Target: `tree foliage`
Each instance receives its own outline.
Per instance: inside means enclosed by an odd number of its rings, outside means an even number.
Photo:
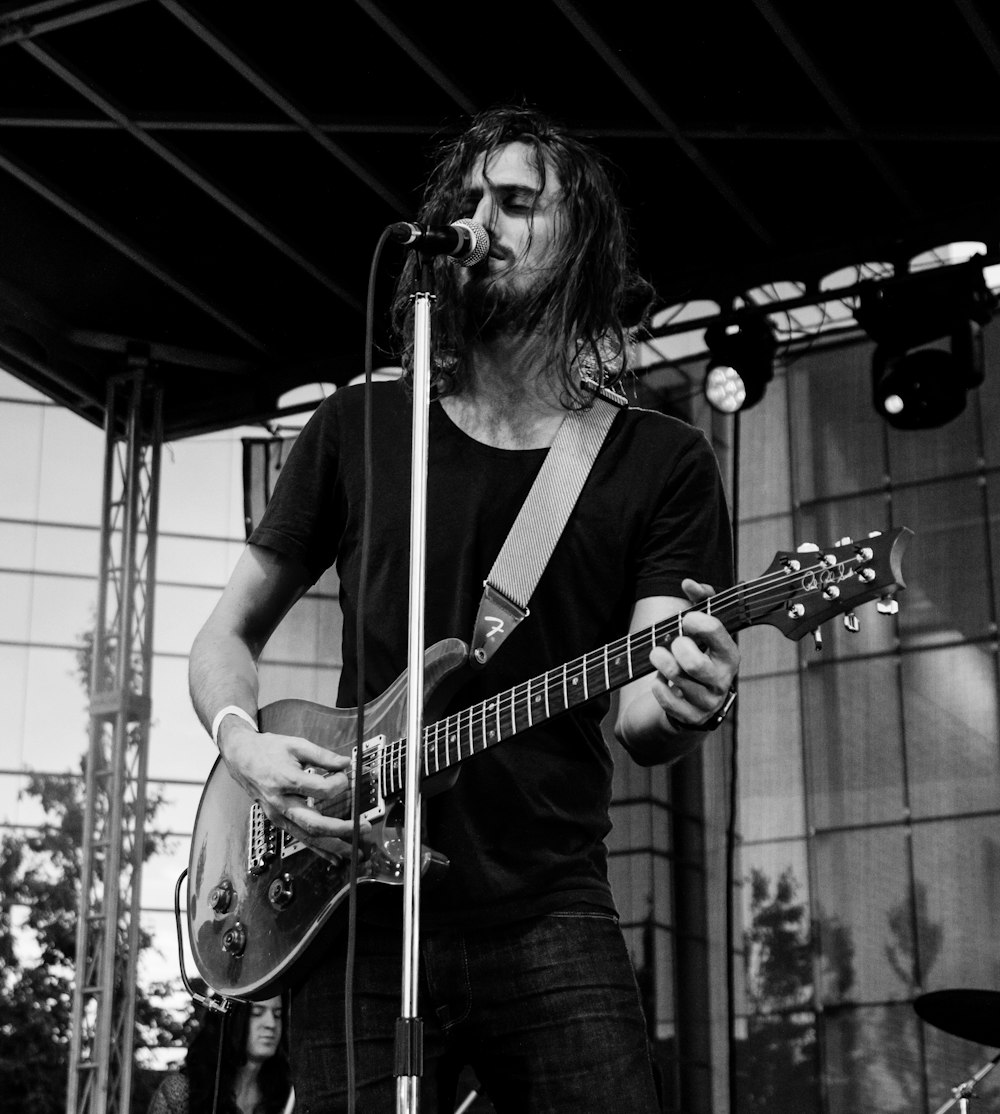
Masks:
[[[86,798],[85,776],[67,775],[31,775],[21,794],[39,805],[44,818],[39,827],[4,835],[0,841],[0,1106],[6,1114],[62,1114],[65,1108],[70,1055],[70,1033],[83,857]],[[175,1045],[187,1029],[174,1014],[156,1003],[175,986],[160,984],[137,988],[136,1025],[143,1045]],[[156,814],[163,802],[162,794],[147,795],[144,860],[163,848],[165,839],[152,833]],[[79,655],[78,672],[85,685],[90,674],[93,639],[88,636]],[[148,933],[140,932],[139,954],[151,944]],[[144,1095],[135,1094],[134,1109],[145,1110]]]

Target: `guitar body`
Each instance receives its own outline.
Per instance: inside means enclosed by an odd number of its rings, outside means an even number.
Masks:
[[[330,862],[275,829],[232,777],[220,758],[212,769],[199,804],[192,837],[188,879],[188,929],[195,966],[212,989],[228,997],[263,1000],[287,987],[292,970],[307,952],[328,939],[331,918],[348,896],[349,862]],[[337,754],[350,757],[356,745],[358,710],[332,708],[302,700],[281,700],[260,709],[261,730],[306,738]],[[359,887],[368,883],[403,884],[403,814],[400,800],[387,800],[363,813],[373,821],[373,852],[359,867]],[[468,647],[460,639],[447,639],[429,648],[425,658],[425,704],[441,703],[445,693],[453,690],[468,659]],[[406,737],[407,677],[405,672],[381,695],[364,707],[365,740],[385,735],[390,741]],[[425,848],[423,868],[443,862]],[[424,794],[440,787],[425,782]]]

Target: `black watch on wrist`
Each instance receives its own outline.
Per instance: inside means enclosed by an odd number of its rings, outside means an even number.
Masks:
[[[666,713],[669,723],[679,732],[687,732],[706,733],[716,730],[726,719],[737,696],[737,690],[735,682],[731,687],[722,705],[710,716],[703,722],[696,724],[689,724],[678,720],[670,714]]]

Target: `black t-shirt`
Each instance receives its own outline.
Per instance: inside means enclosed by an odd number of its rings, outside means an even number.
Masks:
[[[490,663],[451,700],[449,711],[456,711],[563,664],[626,633],[634,601],[653,595],[682,596],[680,583],[688,575],[722,589],[732,584],[730,527],[716,461],[704,434],[673,418],[641,409],[618,414],[530,603],[530,615],[510,635]],[[422,888],[423,917],[432,924],[499,923],[584,902],[614,908],[605,872],[612,761],[599,727],[609,705],[605,695],[463,761],[455,787],[426,801],[427,841],[452,863],[443,881]],[[425,621],[425,645],[454,636],[469,642],[486,578],[548,450],[505,450],[482,444],[460,431],[437,402],[429,413]],[[341,582],[344,664],[337,704],[347,708],[358,705],[354,656],[363,494],[363,388],[345,388],[325,401],[298,437],[251,542],[299,559],[315,579],[335,561]],[[365,703],[384,691],[406,668],[409,563],[411,410],[409,394],[400,382],[374,385],[373,514],[365,630]]]

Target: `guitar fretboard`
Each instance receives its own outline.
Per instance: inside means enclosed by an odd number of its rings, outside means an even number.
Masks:
[[[897,567],[910,532],[901,527],[888,536],[871,535],[863,544],[842,544],[824,555],[779,554],[770,570],[758,579],[740,584],[674,615],[426,726],[423,731],[422,775],[429,778],[490,747],[654,671],[648,656],[655,645],[667,645],[684,632],[684,623],[694,611],[716,616],[731,634],[764,620],[796,639],[834,614],[846,612],[854,605],[902,586]],[[406,739],[387,743],[365,773],[376,778],[384,799],[402,792],[405,783]]]

